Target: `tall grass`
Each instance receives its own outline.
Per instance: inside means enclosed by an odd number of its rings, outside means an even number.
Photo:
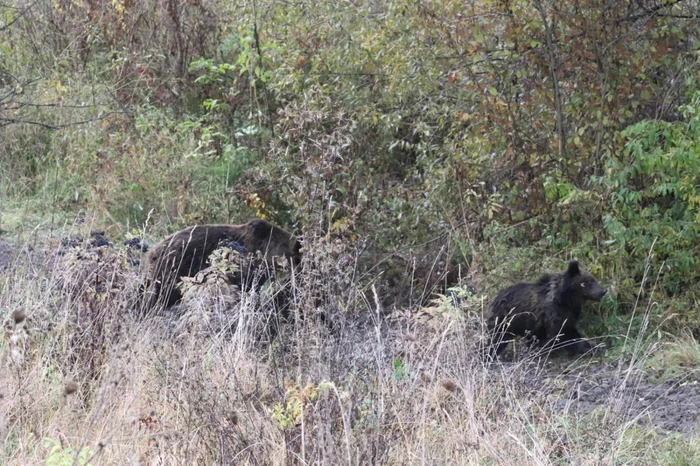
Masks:
[[[10,465],[48,464],[59,465],[190,465],[376,464],[403,465],[700,464],[700,449],[692,439],[661,435],[639,424],[630,407],[620,405],[619,386],[640,380],[624,375],[611,390],[609,399],[589,414],[573,409],[576,392],[555,395],[563,387],[567,371],[553,371],[543,358],[521,357],[510,363],[484,364],[479,357],[481,301],[468,299],[459,309],[440,299],[432,307],[392,310],[383,309],[375,287],[358,284],[351,253],[332,251],[320,240],[308,249],[302,271],[291,278],[289,318],[276,324],[274,338],[266,330],[277,315],[269,290],[237,293],[234,301],[228,288],[211,286],[172,312],[141,319],[130,310],[140,275],[128,266],[128,252],[117,248],[94,251],[80,247],[58,256],[54,250],[45,255],[26,250],[0,278],[0,317],[4,319],[0,369],[0,463]],[[637,374],[642,357],[637,353],[623,374]]]

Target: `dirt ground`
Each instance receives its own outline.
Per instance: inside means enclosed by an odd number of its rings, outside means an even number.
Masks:
[[[661,432],[674,432],[686,434],[696,434],[700,432],[700,372],[692,373],[685,377],[660,383],[653,380],[653,376],[637,369],[630,370],[628,366],[619,367],[614,362],[600,365],[589,364],[582,368],[563,373],[558,365],[554,364],[544,370],[538,387],[541,394],[553,402],[556,407],[564,411],[586,414],[603,406],[611,407],[613,412],[627,421],[653,427]]]
[[[509,380],[508,386],[514,388],[525,404],[540,406],[555,414],[585,415],[601,409],[628,424],[654,428],[657,432],[695,436],[700,434],[700,369],[688,369],[686,374],[667,380],[659,380],[658,374],[645,372],[643,363],[632,364],[628,361],[610,361],[602,353],[595,357],[583,357],[575,361],[565,355],[559,355],[548,358],[520,355],[514,362],[510,355],[488,366],[488,382],[501,386],[504,380]],[[396,331],[393,324],[394,329],[387,329],[387,337],[394,341],[396,354],[405,355],[409,353],[426,355],[416,357],[427,371],[432,363],[431,351],[424,347],[402,352],[396,348],[406,347],[406,332]],[[407,334],[419,335],[426,329],[415,327]],[[465,348],[466,352],[474,349]]]

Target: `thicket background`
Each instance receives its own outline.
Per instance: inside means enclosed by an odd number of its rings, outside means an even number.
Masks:
[[[700,2],[696,0],[301,0],[0,0],[0,463],[9,465],[170,464],[619,465],[700,465],[698,426],[700,347]],[[202,222],[243,222],[253,216],[263,217],[305,237],[304,260],[290,290],[290,318],[276,326],[273,285],[247,294],[216,281],[193,284],[181,314],[139,318],[131,311],[141,275],[133,264],[144,256],[119,244],[138,235],[151,242],[186,225]],[[587,306],[581,332],[607,349],[577,360],[520,352],[504,363],[485,364],[478,354],[488,298],[505,285],[563,269],[576,258],[611,291],[599,306]],[[91,230],[105,230],[114,247],[86,248]]]
[[[44,219],[59,212],[98,211],[103,223],[124,236],[147,221],[154,237],[195,222],[239,222],[256,214],[295,231],[359,245],[367,268],[380,263],[387,277],[384,291],[471,282],[483,293],[514,280],[534,277],[546,269],[561,270],[568,259],[577,258],[612,290],[592,331],[605,335],[625,326],[638,295],[659,301],[653,317],[667,329],[700,331],[698,307],[700,200],[700,5],[696,0],[458,1],[316,1],[311,2],[184,0],[50,0],[0,3],[0,205],[6,206],[0,229],[14,229],[7,211],[20,204]]]

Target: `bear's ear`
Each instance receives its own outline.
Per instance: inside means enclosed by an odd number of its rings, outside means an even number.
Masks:
[[[571,261],[569,264],[567,271],[567,275],[571,277],[575,276],[580,275],[579,263],[576,261]]]

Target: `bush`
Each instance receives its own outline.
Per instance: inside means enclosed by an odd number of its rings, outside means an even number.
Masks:
[[[631,300],[637,291],[637,286],[643,276],[647,276],[647,291],[654,287],[661,296],[673,297],[693,308],[693,303],[697,301],[700,255],[698,240],[700,235],[700,114],[700,92],[694,96],[692,104],[681,107],[683,120],[678,122],[644,121],[629,127],[622,134],[627,140],[624,151],[617,157],[610,158],[606,164],[606,172],[600,181],[610,189],[611,205],[603,219],[608,238],[605,242],[607,252],[621,269],[615,272],[630,278],[623,280],[620,292]],[[690,325],[694,331],[700,331],[700,313],[686,310],[674,322],[681,325]]]

